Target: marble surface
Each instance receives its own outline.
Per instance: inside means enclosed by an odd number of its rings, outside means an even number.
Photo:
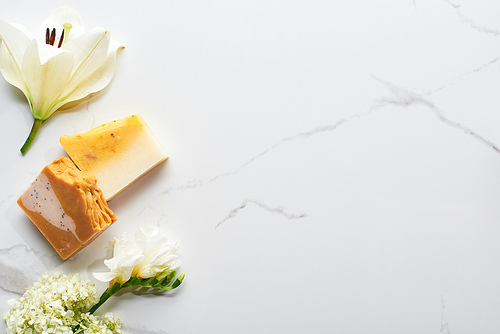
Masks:
[[[102,26],[127,47],[120,54],[115,78],[106,90],[69,110],[59,112],[46,122],[25,157],[18,152],[33,122],[25,99],[16,89],[0,79],[1,153],[0,313],[8,311],[7,299],[16,298],[44,272],[77,272],[92,280],[91,272],[105,270],[102,260],[110,256],[110,240],[139,226],[157,225],[181,246],[185,283],[174,295],[123,294],[108,301],[101,312],[111,310],[122,318],[126,333],[432,333],[436,334],[497,333],[500,327],[500,85],[500,2],[491,0],[452,0],[310,1],[288,0],[244,1],[160,1],[150,2],[60,1],[28,2],[0,2],[0,17],[34,30],[55,8],[68,3],[80,12],[86,27]],[[169,153],[170,159],[108,203],[119,220],[82,252],[63,263],[15,203],[18,197],[45,165],[66,154],[58,142],[61,135],[83,132],[99,124],[141,112]],[[95,281],[101,291],[107,284]]]

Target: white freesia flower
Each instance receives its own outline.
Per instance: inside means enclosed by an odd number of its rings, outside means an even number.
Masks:
[[[116,53],[122,46],[117,42],[111,40],[108,31],[102,28],[96,28],[85,32],[80,18],[76,11],[69,7],[63,7],[56,10],[41,26],[34,36],[22,26],[5,22],[0,20],[0,38],[3,42],[0,47],[0,71],[8,82],[22,91],[28,100],[34,120],[33,127],[28,138],[21,151],[24,154],[35,136],[42,122],[47,119],[57,110],[68,103],[79,100],[106,87],[112,79],[116,66]]]
[[[114,254],[113,258],[103,261],[110,270],[110,272],[104,273],[93,273],[94,277],[99,280],[105,282],[109,281],[111,286],[116,282],[122,284],[128,281],[132,277],[138,277],[142,279],[156,277],[161,274],[163,276],[178,269],[181,263],[178,254],[178,247],[176,243],[169,242],[166,237],[162,236],[156,227],[150,227],[145,230],[140,227],[132,238],[125,234],[119,239],[114,239]]]

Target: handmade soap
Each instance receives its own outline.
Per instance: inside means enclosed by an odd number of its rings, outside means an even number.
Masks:
[[[45,167],[35,180],[18,200],[18,204],[63,259],[66,259],[86,246],[99,235],[117,219],[114,213],[109,209],[101,190],[97,187],[95,178],[79,171],[68,157],[62,157]]]
[[[87,132],[74,135],[65,135],[60,138],[60,142],[67,153],[80,170],[96,177],[99,187],[108,201],[119,193],[143,175],[168,158],[154,134],[141,116],[136,114],[122,119],[109,122],[96,127]]]

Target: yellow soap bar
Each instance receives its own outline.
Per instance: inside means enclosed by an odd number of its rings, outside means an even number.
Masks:
[[[101,190],[97,187],[95,178],[79,171],[68,157],[62,157],[45,167],[35,180],[18,200],[18,204],[62,258],[66,259],[86,246],[112,224],[116,220],[116,216],[108,207]]]
[[[140,115],[137,114],[103,124],[92,129],[87,132],[74,135],[65,135],[60,138],[60,142],[69,156],[80,170],[96,177],[100,188],[108,201],[118,194],[143,175],[168,158],[161,145],[149,127]]]

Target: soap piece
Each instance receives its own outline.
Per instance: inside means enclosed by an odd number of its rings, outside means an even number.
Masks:
[[[26,191],[22,194],[17,203],[64,260],[76,253],[90,243],[116,220],[115,214],[109,209],[101,190],[97,187],[95,178],[79,171],[70,159],[66,157],[62,157],[45,167]]]
[[[67,153],[80,170],[96,177],[100,188],[108,201],[118,194],[143,175],[168,158],[161,145],[149,127],[140,115],[136,114],[128,117],[103,124],[92,129],[87,132],[74,135],[65,135],[60,138],[60,142]]]

